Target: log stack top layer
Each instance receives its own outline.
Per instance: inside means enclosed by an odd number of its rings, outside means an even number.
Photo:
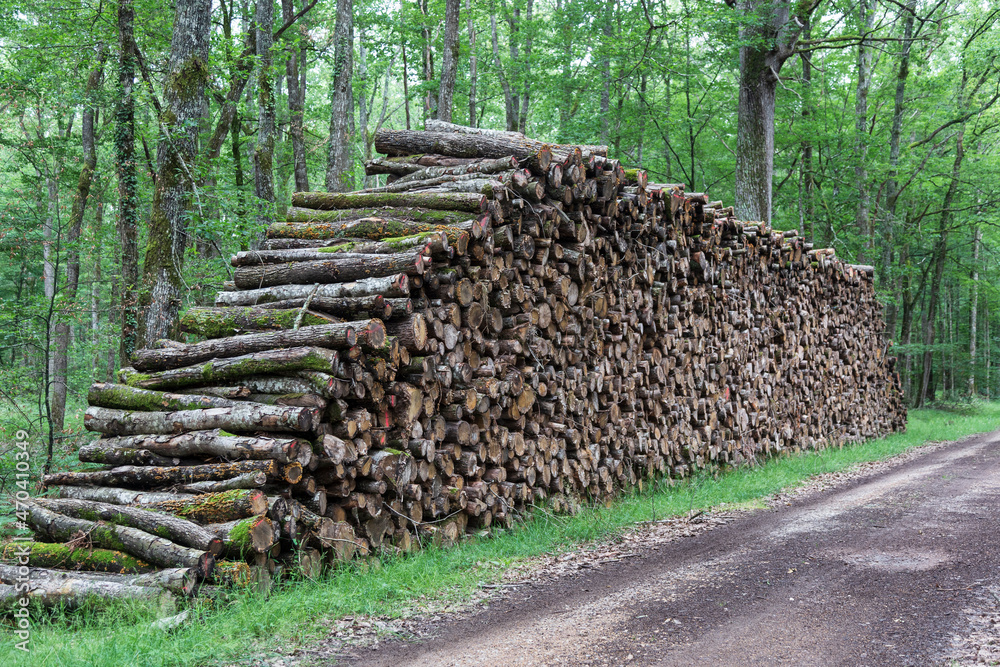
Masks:
[[[519,135],[434,122],[428,132],[380,131],[368,174],[387,174],[385,185],[354,193],[295,193],[287,221],[270,226],[262,248],[233,256],[234,279],[210,307],[191,308],[181,322],[195,342],[162,341],[137,353],[116,384],[93,385],[85,425],[102,436],[79,454],[100,469],[47,476],[63,499],[35,505],[31,524],[49,546],[33,558],[39,568],[53,563],[52,549],[65,549],[77,569],[100,569],[72,541],[81,530],[93,536],[91,548],[122,551],[135,577],[154,568],[182,568],[196,579],[257,583],[288,567],[305,571],[373,549],[407,550],[423,542],[450,543],[465,533],[510,524],[526,505],[547,502],[558,511],[584,497],[603,498],[655,476],[683,476],[707,465],[751,462],[772,454],[854,441],[904,428],[905,416],[894,359],[887,351],[871,268],[846,264],[797,234],[735,219],[732,209],[681,186],[649,183],[644,172],[624,169],[603,147],[549,145]],[[118,582],[132,589],[157,589],[149,578]]]

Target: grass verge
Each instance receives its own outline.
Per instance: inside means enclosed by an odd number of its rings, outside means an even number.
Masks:
[[[176,665],[261,664],[276,646],[286,652],[292,647],[312,642],[326,634],[326,622],[344,615],[399,615],[414,607],[441,607],[465,599],[482,585],[499,581],[504,570],[526,559],[577,547],[587,542],[609,537],[639,521],[662,518],[726,504],[743,504],[798,485],[815,475],[842,470],[858,463],[883,459],[932,441],[950,440],[1000,427],[1000,403],[979,403],[959,408],[911,411],[908,432],[848,447],[775,459],[757,467],[726,472],[715,477],[703,475],[673,486],[662,483],[641,493],[628,495],[607,506],[586,507],[575,516],[554,516],[540,511],[529,521],[491,539],[472,539],[452,549],[428,549],[409,556],[344,567],[317,581],[287,582],[264,599],[248,593],[221,600],[201,599],[191,602],[193,618],[173,633],[150,629],[149,624],[165,611],[135,603],[116,605],[104,610],[84,610],[69,614],[35,614],[31,628],[31,654],[16,651],[11,631],[0,645],[0,665]]]

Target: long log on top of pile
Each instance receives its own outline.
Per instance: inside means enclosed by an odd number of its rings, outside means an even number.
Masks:
[[[707,466],[740,464],[774,454],[854,441],[904,427],[905,411],[889,347],[881,343],[881,313],[868,267],[853,267],[791,231],[736,220],[732,208],[676,184],[651,184],[642,170],[627,170],[602,147],[550,145],[517,134],[429,121],[426,132],[380,131],[375,139],[382,156],[365,165],[368,174],[386,174],[385,182],[358,193],[296,193],[285,221],[270,225],[262,248],[233,255],[234,276],[210,307],[192,307],[181,318],[189,342],[159,341],[119,373],[119,383],[92,386],[86,426],[102,435],[79,450],[79,460],[105,467],[46,476],[62,498],[37,508],[58,514],[68,529],[39,535],[64,542],[32,555],[35,566],[52,567],[49,553],[68,553],[85,568],[98,567],[78,551],[79,521],[98,518],[98,550],[112,544],[113,530],[171,531],[171,543],[183,549],[193,543],[180,522],[162,528],[145,514],[115,510],[119,505],[195,523],[198,545],[220,544],[222,560],[210,584],[267,586],[276,572],[295,570],[305,577],[358,554],[405,551],[507,526],[534,505],[565,512],[584,497],[603,498],[661,476],[682,477]],[[138,573],[165,561],[129,552],[122,568]]]

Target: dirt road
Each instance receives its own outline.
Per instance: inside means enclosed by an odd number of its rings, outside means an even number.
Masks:
[[[903,666],[1000,664],[1000,436],[1000,431],[960,441],[921,455],[884,473],[808,497],[780,509],[756,512],[715,529],[651,549],[633,558],[513,592],[479,613],[426,628],[428,637],[416,642],[380,643],[376,650],[361,649],[349,664],[379,667],[644,665],[842,665]]]

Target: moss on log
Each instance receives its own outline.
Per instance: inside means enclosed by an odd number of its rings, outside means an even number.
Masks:
[[[250,307],[220,308],[192,307],[182,315],[180,323],[182,331],[199,335],[209,338],[222,338],[242,334],[265,331],[293,330],[296,321],[301,313],[301,309],[280,310],[276,309],[259,309]],[[338,323],[338,319],[308,309],[302,318],[300,325],[320,325]]]
[[[62,543],[34,542],[17,542],[4,545],[1,555],[3,561],[42,568],[71,569],[83,571],[130,574],[136,574],[154,571],[155,567],[138,558],[118,550],[80,547]]]

